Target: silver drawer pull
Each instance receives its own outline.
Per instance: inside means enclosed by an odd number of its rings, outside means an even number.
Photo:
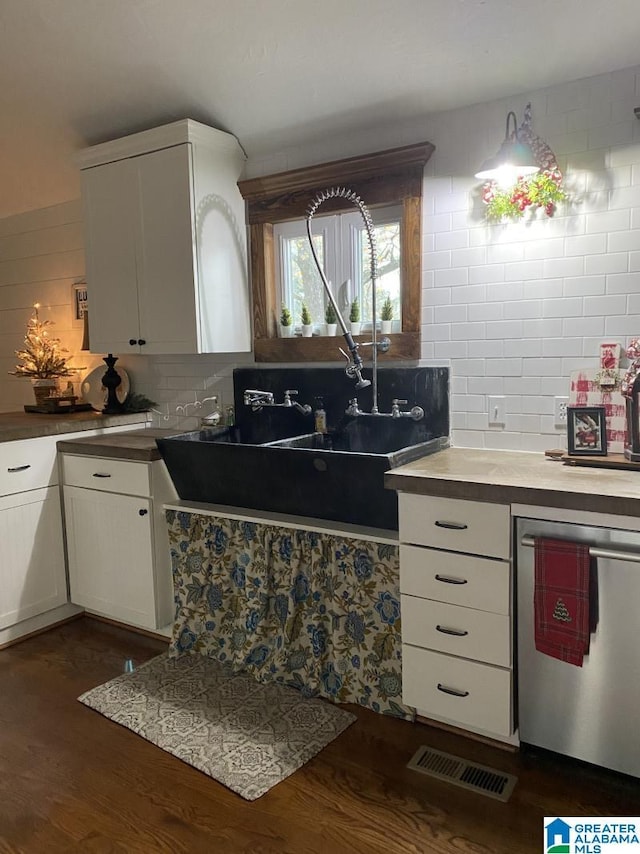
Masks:
[[[456,530],[464,530],[468,528],[468,524],[454,522],[437,520],[435,521],[435,525],[442,528]]]
[[[13,473],[24,471],[30,468],[30,464],[26,464],[24,465],[13,467],[9,467],[6,472]]]
[[[436,630],[444,634],[456,636],[461,637],[466,636],[470,633],[466,630],[460,630],[454,629],[439,625],[437,625]]]
[[[437,581],[450,584],[461,585],[467,584],[469,580],[447,576],[437,574],[434,576]]]
[[[103,473],[97,472],[99,473],[93,473],[92,477],[99,478],[110,478],[112,474],[107,473]]]
[[[439,683],[437,685],[437,689],[442,692],[446,693],[450,695],[463,698],[469,696],[469,691],[460,691],[456,689],[450,688]]]

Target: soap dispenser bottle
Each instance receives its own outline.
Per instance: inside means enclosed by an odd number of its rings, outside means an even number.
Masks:
[[[314,412],[314,429],[316,433],[327,434],[327,428],[326,411],[325,411],[322,397],[316,397],[316,408]]]

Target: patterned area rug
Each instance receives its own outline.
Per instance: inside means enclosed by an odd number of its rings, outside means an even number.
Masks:
[[[81,702],[215,779],[247,800],[255,800],[295,771],[326,746],[355,720],[354,715],[326,701],[303,698],[297,690],[273,683],[262,684],[246,674],[235,674],[224,664],[200,655],[173,657],[163,654],[142,665],[132,673],[127,673],[89,691],[78,698]]]

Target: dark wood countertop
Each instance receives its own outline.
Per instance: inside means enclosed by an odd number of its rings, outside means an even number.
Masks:
[[[59,452],[77,455],[105,457],[115,459],[142,461],[147,462],[161,459],[156,442],[156,438],[176,434],[175,430],[150,428],[85,438],[79,437],[74,439],[58,441],[57,446]]]
[[[148,420],[148,413],[130,413],[114,415],[106,415],[93,411],[84,411],[64,414],[47,414],[16,412],[0,412],[0,442],[12,441],[33,438],[127,425],[145,424]]]
[[[574,466],[551,460],[541,453],[455,448],[450,448],[387,472],[385,478],[385,487],[408,493],[510,504],[515,503],[630,516],[640,516],[640,471]]]

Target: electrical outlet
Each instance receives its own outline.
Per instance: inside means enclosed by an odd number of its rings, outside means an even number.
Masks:
[[[505,426],[505,419],[506,405],[504,396],[489,396],[488,401],[488,421],[489,425]]]
[[[567,407],[569,403],[569,397],[554,397],[554,422],[556,427],[566,427],[567,419]]]

